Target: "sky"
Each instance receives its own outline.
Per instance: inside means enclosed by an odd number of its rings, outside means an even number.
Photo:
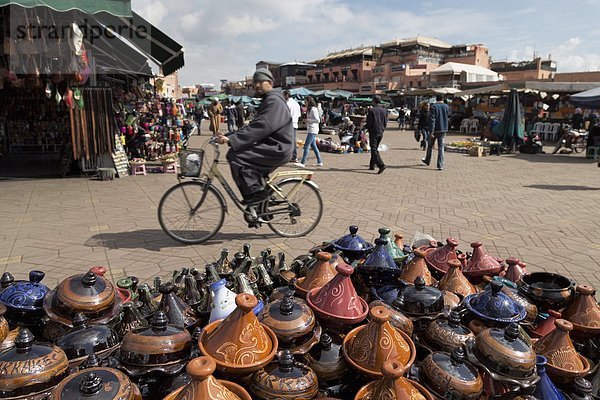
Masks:
[[[132,8],[185,47],[185,67],[180,72],[180,85],[190,85],[204,83],[220,84],[221,79],[236,81],[252,75],[256,62],[263,60],[279,62],[310,61],[321,58],[331,52],[364,45],[376,45],[393,40],[421,36],[434,37],[451,44],[483,44],[489,48],[491,59],[515,61],[531,60],[535,52],[544,59],[549,56],[557,62],[558,72],[587,71],[600,70],[600,25],[596,22],[600,11],[600,0],[525,0],[481,1],[453,0],[422,1],[386,0],[196,0],[174,1],[170,0],[132,0]]]

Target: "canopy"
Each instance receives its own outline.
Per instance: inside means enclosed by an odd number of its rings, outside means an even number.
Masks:
[[[591,89],[600,86],[600,82],[560,82],[538,81],[522,81],[518,82],[506,82],[494,85],[477,88],[458,92],[455,96],[464,96],[480,94],[497,94],[508,93],[513,89],[520,91],[559,93],[576,93],[585,90]]]
[[[569,101],[574,104],[582,107],[593,108],[600,108],[600,87],[596,87],[596,88],[575,94],[570,96]]]
[[[460,90],[452,87],[440,87],[438,88],[433,88],[415,89],[409,92],[405,93],[405,95],[415,95],[422,96],[442,94],[454,94],[460,92]]]
[[[74,10],[78,10],[88,14],[94,14],[104,12],[117,16],[128,17],[132,15],[130,0],[0,0],[0,7],[11,5],[15,5],[27,8],[43,6],[47,7],[53,10],[61,12]]]
[[[299,98],[304,98],[302,97],[310,96],[314,94],[314,92],[306,88],[302,87],[298,88],[294,88],[289,90],[291,96]]]
[[[519,140],[522,140],[524,136],[524,121],[522,115],[521,105],[519,99],[517,89],[512,89],[509,95],[508,100],[502,119],[493,129],[493,131],[499,139],[502,139],[503,145],[511,147]]]
[[[353,93],[351,92],[346,91],[342,90],[319,90],[321,91],[317,91],[313,92],[313,96],[318,97],[322,97],[330,99],[342,98],[346,98],[346,99],[353,95]]]
[[[245,96],[229,96],[229,101],[231,102],[238,103],[240,100],[241,99],[243,104],[248,104],[252,102],[253,100],[251,97],[247,96],[243,95]]]

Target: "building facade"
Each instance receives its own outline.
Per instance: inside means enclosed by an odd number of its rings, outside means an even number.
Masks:
[[[503,76],[503,80],[508,81],[518,81],[539,80],[552,79],[556,72],[556,62],[549,60],[542,60],[539,56],[531,61],[512,62],[508,61],[504,61],[492,62],[490,67],[493,71],[497,72]]]

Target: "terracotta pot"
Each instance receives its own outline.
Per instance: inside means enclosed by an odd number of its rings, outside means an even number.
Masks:
[[[527,298],[538,307],[541,311],[545,311],[549,309],[559,310],[569,305],[573,299],[575,292],[575,281],[566,277],[557,274],[544,272],[534,272],[523,276],[517,284],[519,292]]]
[[[252,398],[246,390],[235,383],[228,381],[215,379],[212,375],[216,368],[215,361],[209,357],[199,357],[190,361],[186,367],[187,372],[191,378],[191,382],[165,397],[164,400],[252,400]]]
[[[573,324],[573,336],[580,338],[590,338],[600,336],[600,307],[595,299],[595,289],[587,285],[578,285],[576,289],[577,293],[573,302],[569,307],[562,311],[562,317]]]
[[[370,322],[351,331],[344,339],[343,354],[349,364],[360,373],[372,378],[378,378],[382,376],[381,369],[385,360],[396,360],[409,369],[416,357],[416,350],[413,342],[405,333],[396,329],[389,323],[390,313],[385,307],[377,306],[370,311]]]
[[[515,258],[511,257],[511,258],[506,259],[507,268],[503,276],[504,278],[509,280],[515,283],[519,282],[526,273],[527,275],[526,264]]]
[[[283,350],[278,357],[278,362],[271,363],[264,368],[254,373],[251,378],[250,388],[254,395],[263,400],[279,399],[284,400],[291,399],[312,399],[317,395],[318,387],[318,381],[317,376],[312,369],[303,364],[296,362],[290,350]]]
[[[318,261],[312,270],[310,270],[306,277],[299,278],[296,285],[297,295],[302,298],[305,299],[309,291],[313,289],[322,287],[335,277],[336,273],[335,268],[331,265],[330,261],[332,257],[331,253],[319,252],[318,251],[317,256]]]
[[[355,400],[363,399],[366,400],[378,400],[383,399],[388,400],[435,400],[430,392],[418,383],[409,379],[403,377],[406,370],[398,361],[390,360],[384,363],[382,369],[383,379],[368,384],[362,387],[355,396]]]
[[[9,331],[9,327],[8,323],[4,317],[5,314],[7,310],[5,306],[2,304],[0,304],[0,344],[5,340],[8,335]]]
[[[561,313],[553,310],[548,310],[548,317],[540,324],[534,329],[529,332],[531,337],[538,338],[545,336],[552,331],[556,329],[555,320],[562,318]]]
[[[440,278],[448,271],[448,261],[457,259],[457,255],[455,250],[458,245],[458,241],[453,238],[448,238],[445,246],[427,249],[425,258],[427,265],[435,270],[438,278]]]
[[[548,373],[553,380],[558,383],[565,383],[573,381],[575,378],[587,375],[590,369],[590,365],[588,360],[577,352],[570,338],[569,332],[573,330],[573,326],[569,321],[562,319],[557,319],[555,322],[556,329],[540,339],[534,346],[536,353],[547,358],[547,369]]]
[[[409,284],[413,284],[416,278],[420,276],[425,280],[426,285],[430,286],[434,284],[435,280],[433,278],[425,261],[425,252],[416,248],[414,251],[414,256],[408,264],[404,268],[400,276],[401,280]]]
[[[323,333],[320,338],[320,341],[307,353],[303,357],[305,362],[317,375],[321,388],[325,388],[331,386],[341,383],[343,379],[348,373],[350,369],[344,358],[342,353],[343,339],[340,335],[333,333]]]
[[[442,279],[439,281],[438,286],[439,290],[445,290],[453,293],[457,295],[461,298],[464,298],[469,295],[477,293],[477,289],[469,281],[463,274],[461,270],[462,266],[459,260],[450,260],[448,263],[449,269]]]
[[[463,270],[463,274],[472,282],[476,284],[480,282],[484,275],[494,276],[499,274],[503,270],[503,266],[498,262],[496,258],[486,253],[482,246],[482,242],[475,242],[470,244],[473,250],[471,258],[467,261],[467,267]]]
[[[423,343],[428,346],[437,351],[443,351],[449,349],[453,349],[466,343],[467,339],[476,337],[471,330],[461,325],[461,318],[459,313],[455,311],[451,311],[448,320],[438,319],[431,322],[424,331],[422,335]]]
[[[267,365],[274,358],[278,345],[278,339],[273,331],[259,322],[252,310],[259,303],[255,296],[243,293],[236,296],[236,303],[237,307],[227,318],[209,324],[200,335],[199,346],[201,353],[214,359],[219,370],[231,376],[239,376],[248,375]]]
[[[131,382],[125,374],[115,369],[109,368],[98,367],[83,370],[63,380],[52,392],[52,400],[77,400],[90,398],[96,400],[142,400],[141,394],[137,386]]]
[[[62,281],[53,292],[52,309],[60,315],[73,317],[78,312],[83,312],[88,318],[92,319],[100,317],[110,310],[116,299],[116,291],[112,283],[108,280],[91,272],[85,274],[75,275]]]
[[[383,301],[379,300],[375,300],[369,303],[369,310],[376,306],[382,306],[386,308],[390,313],[390,324],[410,336],[413,335],[414,325],[411,319],[399,311],[394,309],[389,305]]]

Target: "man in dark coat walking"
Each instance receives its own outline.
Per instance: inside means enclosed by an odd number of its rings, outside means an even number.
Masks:
[[[380,106],[379,104],[381,100],[379,96],[375,96],[373,100],[374,105],[368,114],[365,127],[369,132],[369,144],[371,148],[371,155],[369,169],[374,170],[376,165],[378,168],[378,174],[380,174],[384,171],[386,167],[379,153],[378,148],[382,140],[384,131],[388,122],[387,110]]]
[[[252,205],[260,203],[268,199],[269,194],[265,188],[265,177],[279,167],[285,165],[291,159],[294,146],[294,139],[291,115],[280,89],[273,89],[273,77],[269,69],[259,69],[254,73],[253,80],[255,88],[262,101],[253,120],[246,126],[239,130],[226,135],[219,135],[216,140],[221,144],[227,143],[230,147],[227,157],[233,177],[242,194],[246,205]]]
[[[429,119],[429,129],[430,135],[427,150],[426,157],[421,160],[423,164],[429,165],[431,160],[433,147],[436,141],[438,146],[437,168],[439,171],[443,170],[444,162],[444,154],[445,138],[449,125],[450,108],[443,100],[442,95],[436,95],[436,103],[430,106]]]

